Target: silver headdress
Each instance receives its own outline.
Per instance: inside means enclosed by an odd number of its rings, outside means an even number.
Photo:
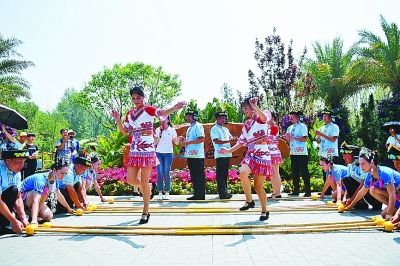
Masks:
[[[374,155],[373,151],[365,147],[362,147],[360,151],[360,158],[363,155],[365,155],[363,156],[369,160],[373,160],[372,159]]]
[[[320,154],[320,157],[325,159],[332,164],[333,164],[333,160],[334,158],[333,154],[328,153],[324,152]]]

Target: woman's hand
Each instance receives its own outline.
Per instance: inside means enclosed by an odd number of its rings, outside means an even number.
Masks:
[[[389,221],[391,221],[393,223],[399,222],[400,221],[399,217],[400,218],[398,214],[397,213],[392,217],[391,217]]]
[[[386,212],[385,219],[385,220],[389,221],[392,217],[393,219],[393,216],[387,213]]]
[[[120,120],[120,115],[116,110],[112,110],[111,112],[111,116],[117,121]]]
[[[256,97],[254,97],[249,100],[250,106],[254,109],[256,106],[257,108],[258,98]]]
[[[177,103],[176,103],[174,107],[175,109],[179,110],[185,107],[186,106],[186,102],[182,101]]]

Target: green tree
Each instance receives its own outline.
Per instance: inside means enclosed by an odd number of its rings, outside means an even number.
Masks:
[[[361,126],[358,131],[357,134],[362,141],[364,146],[374,150],[379,148],[379,140],[382,134],[378,117],[378,113],[376,109],[376,105],[373,94],[370,94],[367,103],[362,103],[361,108],[360,117],[361,115]]]
[[[69,124],[71,129],[72,129],[77,133],[77,137],[79,140],[84,139],[96,139],[98,135],[103,134],[107,134],[108,130],[96,121],[91,114],[84,109],[74,103],[73,99],[78,93],[75,89],[69,88],[65,90],[64,94],[61,99],[56,108],[56,112],[62,114],[64,118]]]
[[[367,87],[374,85],[380,85],[383,87],[388,87],[392,90],[393,94],[400,93],[400,32],[397,25],[394,23],[388,24],[381,14],[380,19],[381,27],[385,35],[386,40],[383,40],[378,36],[370,31],[364,29],[359,31],[358,33],[360,37],[359,44],[367,46],[361,49],[360,54],[362,58],[358,59],[352,66],[350,70],[349,77],[352,81],[357,82],[360,86]]]
[[[343,42],[340,37],[335,37],[331,45],[328,43],[324,45],[317,41],[312,44],[316,59],[314,60],[310,58],[307,58],[305,68],[313,75],[317,88],[316,93],[324,102],[326,106],[334,109],[339,107],[344,101],[359,91],[360,87],[355,83],[350,81],[346,78],[346,74],[349,67],[353,62],[358,51],[358,47],[356,44],[350,47],[347,52],[343,52]]]
[[[22,71],[23,70],[29,67],[34,66],[34,63],[30,61],[19,60],[16,58],[22,58],[22,56],[17,52],[16,48],[24,42],[15,38],[11,38],[5,39],[0,33],[0,97],[4,103],[17,99],[21,97],[26,99],[30,99],[30,91],[29,93],[30,86],[29,82],[24,79],[20,76]]]
[[[32,121],[29,125],[30,127],[30,131],[35,133],[36,137],[35,143],[39,146],[40,151],[53,152],[55,148],[56,141],[61,138],[60,129],[65,128],[69,128],[69,123],[64,118],[62,114],[56,111],[49,111],[43,112],[39,111],[35,116]]]
[[[163,71],[161,66],[156,68],[150,65],[146,65],[140,61],[135,63],[122,66],[119,64],[115,64],[112,69],[105,68],[102,72],[92,75],[92,80],[87,83],[82,91],[73,97],[72,102],[78,106],[88,111],[99,123],[108,128],[113,122],[109,114],[112,109],[117,110],[123,116],[125,111],[130,108],[132,104],[128,88],[131,83],[140,84],[144,87],[146,95],[146,103],[158,107],[165,107],[181,94],[181,82],[178,75],[167,74]]]

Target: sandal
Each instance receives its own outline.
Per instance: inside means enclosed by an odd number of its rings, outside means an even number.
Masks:
[[[271,196],[267,198],[270,199],[274,199],[276,196],[276,194],[271,194]]]

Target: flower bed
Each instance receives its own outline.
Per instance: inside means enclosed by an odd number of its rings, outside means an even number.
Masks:
[[[97,179],[103,195],[113,196],[114,195],[132,195],[133,187],[127,183],[127,170],[124,168],[109,168],[105,170],[99,170]],[[193,189],[189,169],[185,168],[183,169],[175,169],[171,171],[171,189],[170,194],[174,195],[191,194],[193,193]],[[239,171],[239,166],[233,165],[228,172],[228,190],[233,194],[243,194],[243,190],[240,182]],[[215,167],[205,167],[206,187],[206,194],[218,194],[217,187]],[[323,179],[312,177],[311,180],[311,191],[321,191],[323,187]],[[289,193],[293,191],[293,185],[292,180],[287,181],[283,179],[282,184],[285,192]],[[150,178],[150,183],[157,183],[157,173],[156,169],[153,169]],[[264,184],[264,188],[267,193],[272,193],[271,181],[266,181]],[[88,194],[96,194],[95,190],[92,187],[88,192]],[[300,190],[304,190],[304,184],[302,180],[300,182]],[[252,179],[252,192],[255,193]]]

